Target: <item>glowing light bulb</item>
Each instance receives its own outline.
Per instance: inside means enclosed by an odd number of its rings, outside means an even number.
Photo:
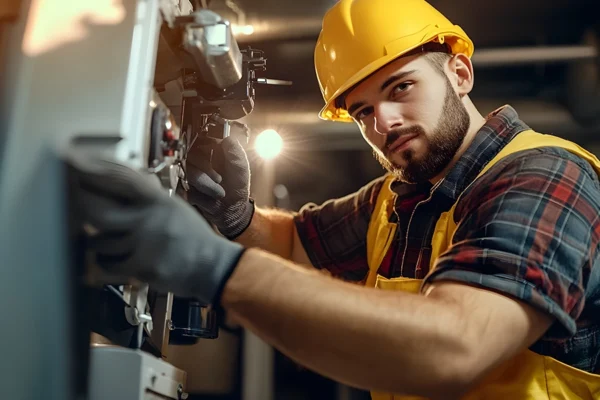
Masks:
[[[256,139],[255,145],[255,149],[261,158],[268,160],[272,159],[279,155],[282,150],[283,146],[283,140],[279,134],[275,130],[271,129],[267,129],[259,134]]]

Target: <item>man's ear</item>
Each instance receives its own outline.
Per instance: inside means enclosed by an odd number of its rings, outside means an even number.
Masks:
[[[464,54],[460,53],[453,56],[449,63],[450,74],[458,94],[461,97],[468,95],[473,88],[474,82],[474,75],[473,66],[470,58]]]

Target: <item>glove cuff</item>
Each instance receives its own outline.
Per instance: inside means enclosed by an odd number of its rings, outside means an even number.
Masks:
[[[255,204],[254,199],[250,198],[249,199],[242,211],[236,219],[237,221],[226,229],[219,229],[221,233],[229,240],[234,240],[238,238],[250,225],[255,211]]]
[[[229,241],[224,238],[214,235],[214,240],[198,244],[197,249],[197,263],[198,267],[193,270],[191,274],[183,274],[179,287],[185,288],[185,295],[197,298],[204,304],[210,304],[215,308],[219,308],[223,291],[226,284],[233,273],[246,249],[246,248],[237,243]]]
[[[236,253],[230,261],[229,268],[225,270],[219,285],[218,286],[216,291],[213,296],[212,301],[209,303],[216,309],[217,313],[222,315],[224,313],[224,309],[222,308],[221,301],[222,296],[226,283],[228,282],[237,266],[241,258],[247,249],[248,248],[243,247],[237,254]]]

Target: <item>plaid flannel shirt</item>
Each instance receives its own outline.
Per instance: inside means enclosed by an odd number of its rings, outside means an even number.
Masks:
[[[502,160],[471,185],[484,166],[517,134],[529,128],[511,106],[504,106],[491,114],[466,151],[440,184],[433,189],[430,183],[416,184],[394,183],[393,188],[397,195],[393,219],[399,225],[394,240],[379,269],[379,273],[387,278],[400,276],[431,281],[454,280],[483,287],[515,297],[553,316],[556,322],[546,334],[530,348],[537,353],[553,357],[577,368],[591,372],[600,372],[600,208],[600,182],[589,163],[563,149],[551,147],[521,151]],[[353,194],[318,205],[308,204],[295,215],[295,223],[299,236],[314,267],[328,270],[335,276],[348,281],[361,282],[368,274],[366,238],[368,226],[384,176],[371,182]],[[432,235],[437,219],[455,203],[462,193],[455,212],[457,228],[451,248],[438,258],[435,270],[429,275]]]

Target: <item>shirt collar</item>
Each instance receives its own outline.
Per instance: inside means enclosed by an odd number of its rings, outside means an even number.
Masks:
[[[440,193],[455,201],[462,192],[477,176],[487,163],[495,157],[518,133],[530,129],[519,117],[515,109],[506,104],[489,114],[486,122],[478,132],[465,152],[448,173],[437,188],[436,192]]]

